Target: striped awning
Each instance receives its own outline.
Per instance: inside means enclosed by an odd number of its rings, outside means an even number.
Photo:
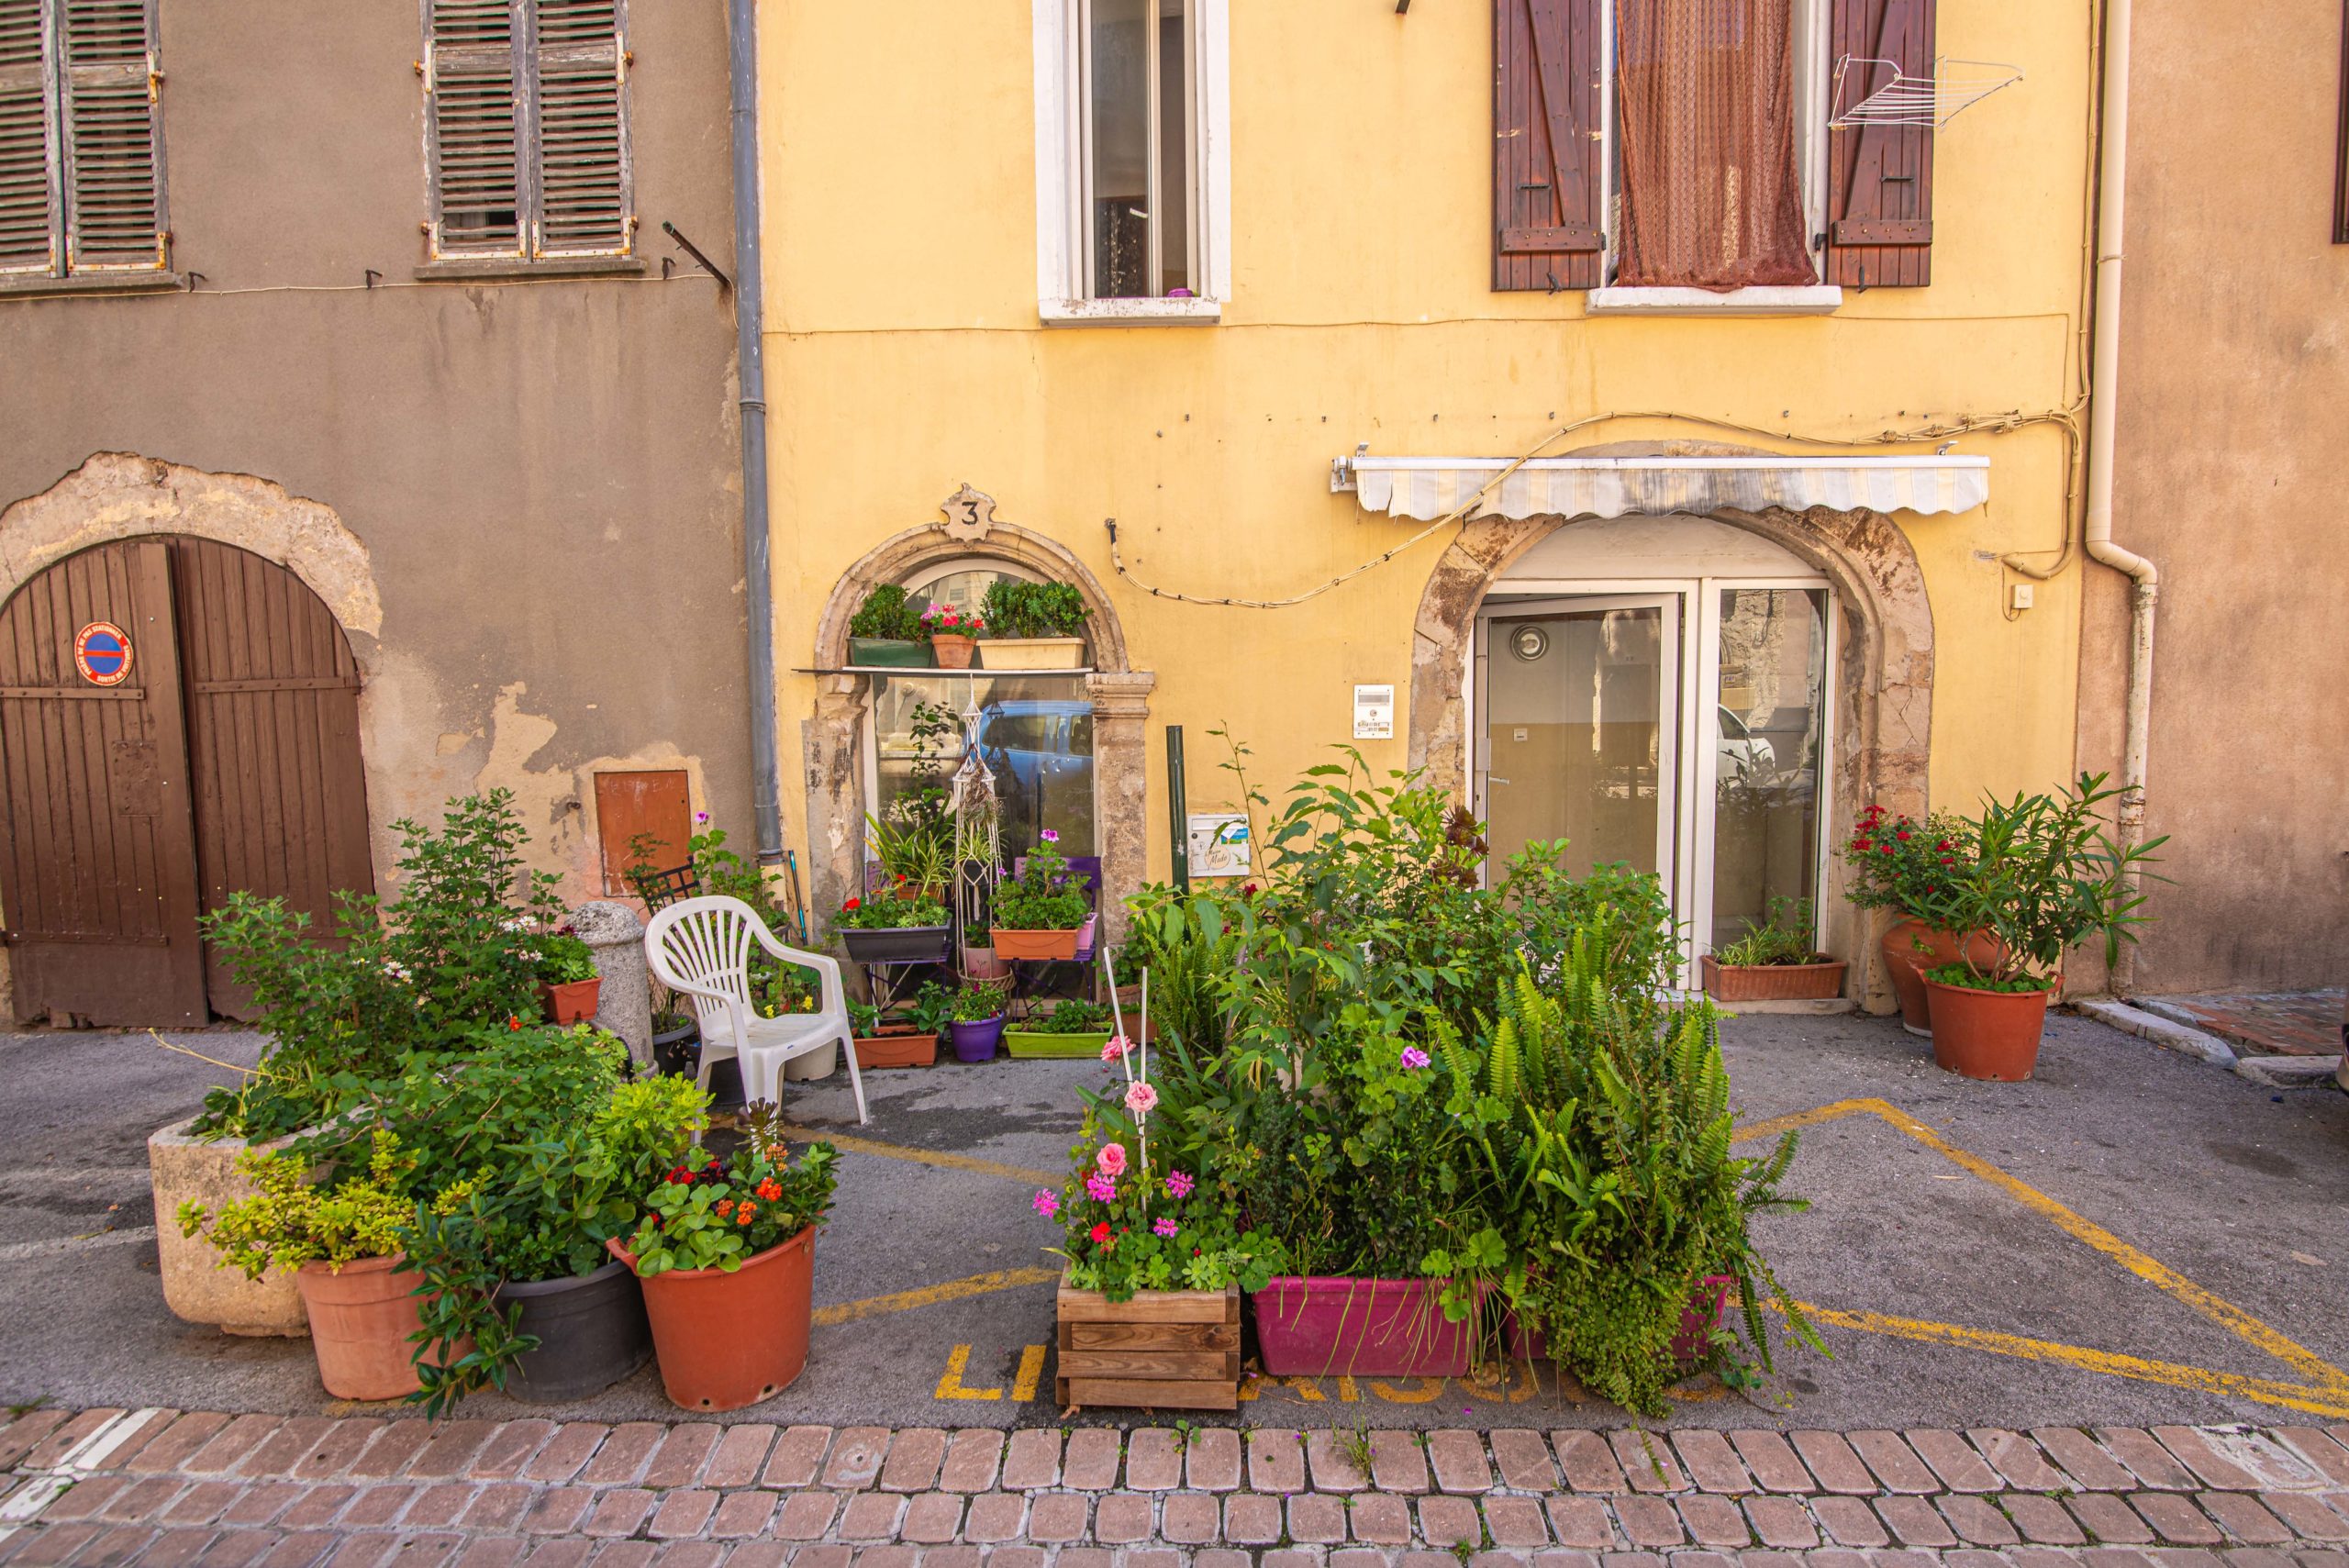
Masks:
[[[1434,520],[1475,501],[1470,516],[1600,517],[1778,507],[1954,515],[1987,502],[1989,458],[1976,455],[1871,457],[1567,457],[1530,461],[1493,485],[1510,460],[1439,457],[1382,457],[1360,454],[1334,460],[1331,491],[1357,493],[1363,509],[1399,518]]]

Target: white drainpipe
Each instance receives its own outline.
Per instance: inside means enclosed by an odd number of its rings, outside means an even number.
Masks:
[[[2092,357],[2092,378],[2085,549],[2089,557],[2132,578],[2129,679],[2121,776],[2120,836],[2124,845],[2135,845],[2143,836],[2158,573],[2153,562],[2115,543],[2112,535],[2117,407],[2120,373],[2131,21],[2131,0],[2107,0]],[[2133,945],[2123,943],[2108,984],[2116,996],[2128,991],[2133,975]],[[2140,884],[2133,870],[2127,876],[2132,894]]]

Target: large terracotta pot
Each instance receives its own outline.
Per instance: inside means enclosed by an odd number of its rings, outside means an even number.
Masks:
[[[321,1380],[329,1395],[349,1400],[379,1401],[403,1397],[419,1388],[409,1337],[420,1331],[419,1304],[413,1293],[422,1282],[422,1274],[401,1267],[405,1259],[377,1258],[349,1262],[337,1273],[324,1261],[302,1264],[295,1280],[306,1308]]]
[[[1932,1035],[1931,1006],[1922,971],[1960,960],[1959,940],[1955,934],[1927,926],[1922,920],[1904,919],[1895,923],[1881,938],[1880,948],[1900,1006],[1904,1026],[1910,1033],[1928,1038]],[[1967,954],[1974,963],[1987,968],[2003,955],[2001,944],[1986,933],[1976,931],[1966,938]],[[1926,951],[1919,951],[1915,942],[1921,941]]]
[[[816,1229],[812,1224],[792,1238],[752,1257],[731,1273],[718,1270],[673,1270],[640,1281],[664,1388],[674,1404],[690,1410],[726,1412],[773,1398],[798,1377],[807,1362],[812,1314],[813,1247]],[[607,1244],[613,1254],[633,1268],[633,1256],[617,1240]]]
[[[1932,1034],[1934,1059],[1942,1068],[1973,1079],[2020,1083],[2032,1077],[2052,990],[2018,993],[1981,991],[1926,980],[1934,1022]]]

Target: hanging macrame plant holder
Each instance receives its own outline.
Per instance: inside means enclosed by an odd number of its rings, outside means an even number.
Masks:
[[[1000,848],[1001,805],[995,778],[981,756],[980,733],[983,717],[974,697],[963,716],[964,755],[950,784],[949,804],[953,822],[955,870],[953,897],[958,942],[969,944],[973,933],[986,929],[1001,867]]]

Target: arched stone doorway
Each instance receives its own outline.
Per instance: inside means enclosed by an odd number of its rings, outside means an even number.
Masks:
[[[866,728],[873,718],[873,675],[843,673],[850,663],[848,625],[872,588],[886,584],[917,584],[929,571],[967,561],[1001,562],[1008,569],[1074,586],[1085,601],[1092,672],[1081,678],[1090,719],[1094,784],[1094,825],[1103,879],[1102,912],[1111,938],[1122,935],[1123,900],[1141,886],[1146,874],[1145,726],[1155,674],[1130,669],[1121,625],[1099,581],[1069,550],[1052,539],[1016,525],[990,519],[981,530],[928,526],[898,533],[866,554],[843,573],[818,618],[815,639],[816,702],[803,729],[812,909],[829,913],[863,887],[868,792],[863,763]]]
[[[1837,712],[1818,828],[1828,845],[1841,841],[1859,806],[1870,802],[1920,816],[1926,811],[1933,656],[1932,621],[1920,569],[1902,530],[1880,513],[1813,508],[1807,511],[1714,512],[1711,518],[1766,539],[1804,563],[1830,585],[1838,619],[1833,688]],[[1482,518],[1467,523],[1433,567],[1416,614],[1408,760],[1433,784],[1464,796],[1468,793],[1471,710],[1465,696],[1479,609],[1517,562],[1542,541],[1578,525],[1569,518]],[[1852,993],[1874,1008],[1889,1002],[1871,936],[1876,925],[1842,896],[1841,862],[1830,855],[1818,893],[1826,944],[1853,962]],[[1620,447],[1590,455],[1639,455]]]

